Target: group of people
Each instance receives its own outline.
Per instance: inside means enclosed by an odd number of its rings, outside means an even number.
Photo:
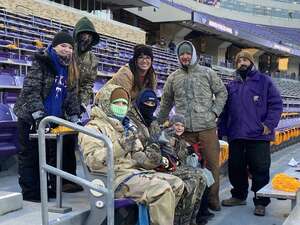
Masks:
[[[252,176],[252,189],[254,193],[269,182],[270,152],[270,142],[274,137],[274,129],[279,122],[282,110],[282,101],[280,95],[269,77],[259,72],[255,67],[253,56],[244,50],[236,56],[236,79],[225,86],[215,71],[207,67],[199,65],[196,50],[190,41],[183,41],[175,48],[180,67],[168,77],[163,89],[159,111],[156,118],[154,115],[159,105],[159,100],[156,94],[157,78],[153,65],[154,57],[151,47],[141,44],[135,45],[133,57],[98,91],[95,97],[89,121],[86,126],[109,137],[112,141],[114,154],[115,188],[115,197],[128,197],[147,207],[151,224],[156,225],[184,224],[188,225],[205,224],[214,214],[208,210],[220,211],[222,206],[234,206],[246,204],[248,189],[248,174]],[[54,115],[80,124],[80,116],[85,110],[91,96],[93,83],[97,73],[97,61],[90,48],[99,42],[99,37],[92,24],[87,18],[83,18],[76,24],[73,37],[64,30],[55,35],[51,45],[42,53],[37,54],[30,71],[24,82],[24,86],[14,109],[18,117],[18,123],[20,147],[19,158],[19,180],[24,200],[40,201],[37,140],[30,140],[29,134],[35,132],[41,119],[48,115]],[[78,142],[83,153],[85,162],[92,172],[106,173],[107,150],[103,142],[81,133],[78,137]],[[232,185],[232,197],[221,202],[219,198],[219,140],[226,137],[229,142],[229,178]],[[63,162],[65,171],[76,174],[76,164],[74,151],[78,136],[72,135],[64,141],[64,153]],[[254,196],[255,207],[254,214],[263,216],[270,199]],[[81,191],[81,186],[64,181],[65,191]],[[53,159],[53,143],[47,143],[48,160]],[[50,198],[54,185],[50,176],[49,193]],[[170,110],[175,107],[176,114],[169,118]]]

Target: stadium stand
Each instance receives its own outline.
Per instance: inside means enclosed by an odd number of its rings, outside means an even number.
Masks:
[[[11,110],[16,100],[17,94],[21,88],[28,69],[31,66],[33,53],[44,48],[49,44],[55,33],[63,28],[72,31],[73,27],[65,23],[53,21],[52,19],[30,15],[26,15],[18,13],[2,8],[0,12],[0,111],[0,157],[5,157],[17,153],[16,126],[16,119]],[[274,151],[299,141],[300,133],[300,95],[299,82],[287,79],[280,79],[274,78],[274,81],[281,92],[284,102],[284,112],[281,120],[276,130],[276,138],[272,144],[272,150]],[[94,85],[94,92],[97,92],[114,73],[132,57],[134,42],[102,34],[100,42],[93,50],[93,51],[99,59],[98,72],[98,77]],[[236,27],[249,34],[258,36],[267,39],[271,37],[273,41],[277,42],[282,41],[288,43],[300,49],[299,30],[286,28],[278,28],[267,26],[262,26],[231,20],[217,19],[228,26]],[[161,95],[163,84],[169,74],[176,70],[178,66],[176,55],[168,50],[158,48],[154,48],[155,57],[154,62],[154,67],[158,75],[159,82],[158,87],[159,87],[158,94]],[[234,78],[234,70],[220,66],[212,65],[212,67],[222,79],[226,83]],[[220,142],[221,146],[220,159],[220,165],[224,165],[228,158],[228,144],[225,142]],[[88,191],[92,208],[97,215],[97,209],[96,205],[98,200]],[[218,5],[220,1],[198,1],[208,5]],[[84,170],[85,176],[91,180],[94,179],[85,166]],[[123,202],[114,202],[121,207],[124,202],[129,205],[132,205],[128,199]],[[88,114],[84,114],[84,120],[88,120]],[[221,1],[221,7],[223,3],[227,1]],[[287,32],[292,35],[286,35]]]

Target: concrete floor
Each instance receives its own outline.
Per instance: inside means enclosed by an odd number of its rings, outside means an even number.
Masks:
[[[215,217],[209,221],[208,225],[281,225],[290,211],[291,204],[289,200],[279,200],[273,199],[267,210],[265,217],[258,217],[253,215],[253,211],[254,207],[252,201],[253,194],[250,192],[246,206],[232,207],[222,207],[222,211],[215,213]],[[9,213],[0,217],[0,225],[34,225],[41,224],[40,208],[40,204],[28,202],[24,201],[23,209],[15,212]],[[272,154],[271,177],[275,174],[283,171],[288,168],[287,164],[292,157],[300,161],[300,143],[299,143]],[[88,209],[89,206],[85,196],[84,191],[80,193],[72,194],[63,194],[64,201],[64,205],[68,206],[72,206],[74,214],[77,214]],[[0,191],[20,191],[17,180],[16,170],[14,169],[12,172],[0,173]],[[222,175],[221,180],[220,198],[222,199],[230,197],[230,189],[231,187],[227,177]],[[61,216],[60,214],[50,213],[49,215],[52,220]],[[80,166],[78,169],[78,175],[83,174]],[[51,200],[50,205],[54,204],[54,200]]]

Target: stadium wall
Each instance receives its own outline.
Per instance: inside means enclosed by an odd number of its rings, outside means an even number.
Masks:
[[[74,26],[79,19],[84,16],[88,16],[92,20],[95,25],[96,29],[99,33],[117,38],[128,41],[136,43],[145,43],[146,33],[141,29],[114,21],[101,19],[93,15],[86,12],[81,11],[77,9],[62,5],[51,2],[38,0],[24,0],[20,1],[16,0],[1,0],[0,6],[5,8],[14,12],[30,14],[37,16],[55,20],[69,25]]]

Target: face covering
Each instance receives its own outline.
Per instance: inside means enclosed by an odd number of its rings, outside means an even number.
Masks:
[[[237,71],[240,76],[241,76],[244,81],[251,70],[252,70],[253,64],[251,64],[248,66],[244,65],[240,66],[240,67]]]
[[[154,107],[148,106],[146,105],[142,103],[141,105],[140,103],[139,110],[147,126],[149,127],[154,119],[153,120],[153,115],[157,107],[158,106],[152,106]]]
[[[128,106],[126,105],[120,106],[115,104],[111,104],[110,107],[110,109],[113,114],[117,119],[122,120],[123,120],[126,115],[128,110]]]
[[[84,36],[80,36],[79,39],[78,44],[78,48],[79,52],[83,52],[82,53],[90,50],[92,46],[91,47],[92,40],[92,36],[88,36],[86,39]]]

